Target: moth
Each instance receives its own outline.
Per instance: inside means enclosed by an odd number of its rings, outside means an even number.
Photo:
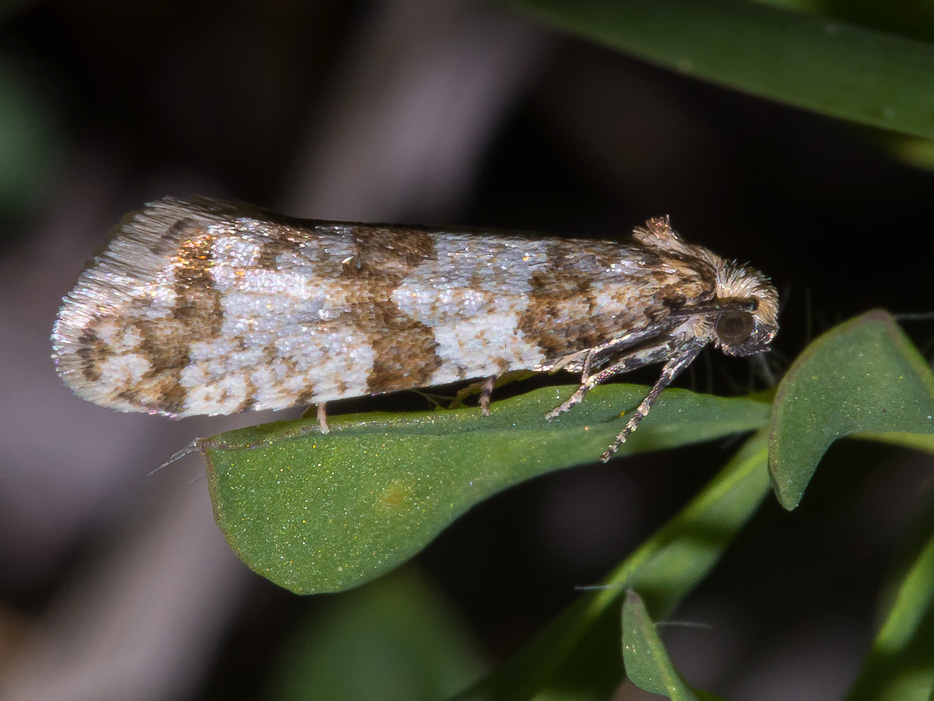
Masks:
[[[517,370],[578,372],[581,384],[569,398],[546,415],[551,420],[582,401],[589,390],[615,376],[651,363],[664,363],[659,378],[601,458],[606,462],[649,412],[662,390],[709,344],[734,357],[766,351],[777,332],[778,295],[764,274],[684,241],[664,217],[651,219],[624,241],[568,239],[479,230],[365,224],[294,219],[245,204],[195,197],[161,199],[125,216],[112,230],[109,243],[90,263],[64,299],[52,333],[53,356],[60,378],[81,398],[115,410],[183,417],[318,404],[322,430],[328,430],[322,406],[330,400],[481,379],[481,410],[488,415],[495,378]]]

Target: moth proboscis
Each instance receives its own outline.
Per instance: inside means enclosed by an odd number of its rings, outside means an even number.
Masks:
[[[112,230],[109,245],[93,259],[64,300],[53,330],[53,357],[62,380],[80,397],[116,410],[156,413],[178,418],[315,404],[343,398],[485,378],[479,403],[487,414],[496,377],[519,371],[551,372],[561,369],[580,374],[580,385],[571,397],[546,415],[550,420],[582,401],[589,390],[611,378],[650,363],[665,363],[659,378],[601,459],[608,460],[647,414],[663,389],[709,344],[737,357],[767,350],[777,331],[777,292],[762,273],[686,242],[672,230],[667,217],[653,218],[624,241],[553,238],[492,231],[301,220],[278,215],[250,205],[193,197],[161,199],[125,216]]]

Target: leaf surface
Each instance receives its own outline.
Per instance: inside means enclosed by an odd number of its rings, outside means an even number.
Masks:
[[[834,441],[845,436],[861,433],[889,434],[884,441],[920,447],[930,446],[934,427],[934,374],[889,313],[877,309],[835,327],[815,340],[796,360],[778,387],[770,421],[769,464],[776,493],[781,503],[788,509],[796,507],[822,456]]]
[[[739,0],[574,0],[503,0],[519,10],[588,39],[683,73],[781,102],[864,125],[934,139],[934,45],[834,20]]]
[[[551,422],[543,415],[571,393],[571,388],[548,388],[496,403],[492,417],[482,417],[476,408],[405,414],[369,414],[333,418],[330,433],[322,436],[313,420],[281,422],[228,432],[200,443],[208,462],[208,478],[216,521],[236,553],[255,571],[295,593],[338,591],[357,586],[394,568],[417,553],[455,519],[479,501],[522,481],[557,469],[595,461],[625,423],[619,411],[637,406],[647,388],[627,385],[598,386],[581,405]],[[669,389],[619,455],[686,445],[760,427],[768,420],[769,404],[746,398],[726,399]]]

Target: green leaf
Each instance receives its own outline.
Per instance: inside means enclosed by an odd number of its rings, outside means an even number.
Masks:
[[[834,328],[817,339],[799,356],[779,385],[770,422],[770,468],[776,493],[784,507],[791,510],[799,503],[821,457],[836,439],[857,433],[934,434],[934,374],[891,316],[884,311],[872,311]],[[904,435],[893,435],[888,442],[907,442]],[[926,443],[919,438],[915,443]]]
[[[677,671],[672,663],[656,629],[655,623],[649,615],[644,603],[637,593],[631,591],[627,593],[622,612],[622,636],[623,656],[627,677],[640,688],[649,692],[663,695],[675,701],[696,701],[717,699],[710,693],[694,691]]]
[[[654,617],[668,616],[682,598],[697,586],[718,561],[735,535],[745,526],[769,491],[767,464],[766,437],[763,430],[750,438],[717,476],[677,515],[620,564],[604,582],[605,586],[583,595],[525,647],[477,686],[458,698],[475,700],[546,698],[603,699],[611,696],[623,673],[620,654],[619,601],[628,588],[640,591]]]
[[[516,483],[556,469],[594,461],[625,423],[619,411],[637,406],[647,389],[629,385],[598,386],[583,403],[555,421],[547,422],[543,415],[571,393],[571,388],[548,388],[496,403],[491,417],[482,417],[476,408],[405,414],[369,414],[333,418],[329,435],[321,435],[314,420],[279,422],[226,433],[199,443],[208,461],[208,478],[216,522],[237,554],[256,572],[297,593],[337,591],[357,586],[397,567],[418,552],[445,527],[474,504]],[[724,399],[672,389],[662,395],[660,402],[619,454],[663,449],[757,428],[766,422],[770,405],[749,399]]]
[[[460,690],[482,672],[482,664],[464,624],[453,615],[446,603],[422,577],[410,570],[397,573],[346,595],[330,599],[323,613],[317,608],[286,644],[267,699],[271,701],[303,701],[307,699],[326,699],[330,701],[394,701],[436,701]]]
[[[566,30],[677,71],[785,103],[865,125],[934,139],[934,45],[827,19],[801,14],[740,0],[574,0],[505,0],[508,4]]]
[[[906,701],[928,699],[934,691],[934,508],[930,508],[917,530],[921,537],[916,539],[906,566],[899,572],[870,652],[856,681],[846,697],[847,701]]]
[[[622,639],[624,664],[628,678],[641,689],[657,694],[662,694],[675,701],[698,701],[696,697],[680,674],[675,669],[656,630],[654,621],[650,617],[643,601],[635,592],[631,591],[627,594],[622,611]]]
[[[854,436],[857,438],[895,445],[934,454],[934,434],[923,434],[892,432],[893,433],[879,433],[865,432]]]

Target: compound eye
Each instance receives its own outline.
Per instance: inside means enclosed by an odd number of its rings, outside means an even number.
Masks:
[[[719,316],[715,326],[715,331],[722,342],[731,345],[738,345],[744,343],[750,336],[754,329],[754,320],[751,313],[739,311],[725,312]]]

